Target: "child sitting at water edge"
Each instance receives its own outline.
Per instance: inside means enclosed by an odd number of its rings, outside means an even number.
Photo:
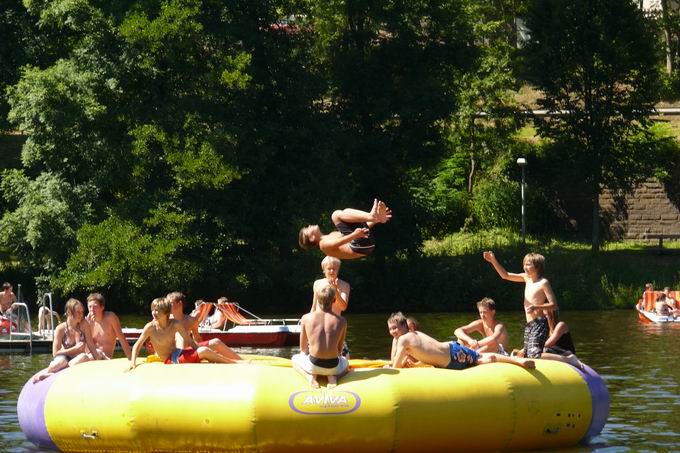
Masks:
[[[495,302],[490,298],[486,297],[476,303],[480,318],[464,326],[457,328],[454,333],[458,340],[462,345],[480,352],[493,352],[508,356],[507,351],[509,347],[508,332],[504,325],[496,320],[496,313]],[[470,335],[476,332],[483,337],[479,340],[474,339]]]
[[[198,363],[203,359],[211,362],[222,363],[236,363],[240,361],[227,358],[205,347],[200,347],[188,334],[179,320],[169,318],[171,310],[171,302],[165,298],[155,298],[151,304],[151,313],[153,320],[145,325],[140,336],[133,347],[130,362],[130,371],[137,366],[136,360],[145,342],[150,339],[156,354],[162,362],[168,364],[191,363]],[[176,347],[175,334],[180,336],[190,347],[182,349]]]
[[[79,300],[72,298],[67,301],[65,308],[66,321],[56,327],[53,340],[53,359],[47,368],[36,374],[33,378],[34,383],[44,379],[67,367],[76,365],[87,360],[87,354],[91,351],[91,360],[109,359],[102,351],[98,350],[92,337],[90,326],[84,318],[84,306]]]
[[[341,354],[346,334],[347,321],[332,311],[332,306],[336,296],[334,288],[327,283],[316,288],[315,298],[320,309],[306,314],[301,318],[300,353],[292,357],[293,367],[301,374],[306,377],[313,388],[319,388],[318,375],[326,376],[328,380],[328,388],[336,387],[338,379],[348,372],[348,360]]]
[[[388,222],[392,218],[391,210],[381,201],[374,199],[373,207],[370,212],[349,208],[334,211],[331,217],[337,231],[327,234],[323,234],[318,225],[309,225],[299,231],[299,246],[306,250],[317,246],[325,255],[343,259],[355,259],[364,257],[372,253],[375,247],[375,240],[370,231],[376,224]]]
[[[532,360],[514,358],[498,354],[485,352],[481,353],[470,349],[454,341],[450,342],[440,342],[419,331],[409,331],[407,319],[400,311],[392,314],[387,322],[389,332],[398,344],[391,364],[392,368],[403,368],[413,366],[419,362],[441,368],[460,370],[476,365],[500,362],[516,365],[531,369],[536,367]]]

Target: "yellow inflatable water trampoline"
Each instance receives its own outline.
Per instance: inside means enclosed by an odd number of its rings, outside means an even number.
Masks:
[[[90,362],[70,368],[36,384],[26,383],[18,400],[19,422],[26,437],[40,447],[68,451],[293,451],[300,452],[339,451],[363,452],[414,451],[505,451],[563,447],[586,441],[601,431],[607,419],[609,400],[603,380],[587,366],[583,372],[563,363],[538,360],[535,371],[501,363],[477,366],[461,371],[426,368],[403,369],[359,368],[341,379],[335,389],[313,389],[290,366],[288,359],[258,358],[252,365],[176,364],[146,363],[127,373],[128,361],[123,359]],[[355,361],[354,366],[366,366],[372,363]]]

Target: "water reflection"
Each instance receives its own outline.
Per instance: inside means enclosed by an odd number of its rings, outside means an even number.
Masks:
[[[563,312],[561,318],[568,323],[572,332],[579,357],[599,372],[606,381],[612,402],[608,421],[602,433],[587,446],[561,450],[570,452],[680,451],[680,394],[679,390],[680,370],[677,363],[680,340],[680,323],[669,325],[641,324],[630,310],[606,312]],[[19,354],[11,355],[0,353],[0,451],[21,453],[39,451],[26,441],[19,429],[16,413],[16,401],[21,388],[28,378],[49,363],[49,354]],[[392,339],[386,329],[387,315],[355,315],[349,314],[348,341],[353,358],[388,358]],[[408,313],[418,319],[422,330],[441,340],[451,337],[455,328],[474,319],[474,314],[422,313]],[[509,328],[511,345],[521,346],[523,321],[521,313],[503,313],[499,318]],[[263,349],[239,348],[238,352],[290,357],[298,348]],[[142,325],[147,319],[126,320],[128,325]]]

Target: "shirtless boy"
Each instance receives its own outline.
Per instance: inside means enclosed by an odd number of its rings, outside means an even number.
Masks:
[[[457,342],[440,342],[429,336],[419,331],[409,331],[407,319],[400,311],[392,314],[387,322],[389,332],[396,341],[396,350],[391,364],[393,368],[404,368],[413,365],[415,361],[430,365],[439,368],[462,370],[476,365],[497,362],[509,363],[531,369],[535,367],[535,363],[531,360],[515,358],[493,353],[486,352],[480,353],[461,345]]]
[[[309,379],[310,385],[314,388],[319,388],[318,375],[328,376],[328,389],[337,386],[337,379],[348,372],[348,361],[341,354],[346,334],[347,321],[332,311],[332,306],[336,296],[334,288],[327,283],[317,288],[315,295],[320,309],[306,314],[301,318],[300,353],[292,357],[293,367],[301,374]]]
[[[310,225],[301,229],[299,233],[299,246],[306,250],[317,246],[327,256],[331,256],[341,259],[355,259],[364,257],[372,253],[375,247],[375,240],[370,230],[377,224],[388,222],[392,216],[391,210],[381,201],[374,199],[373,207],[370,212],[349,208],[334,211],[331,217],[337,231],[326,234],[322,233],[318,225]]]
[[[88,315],[86,319],[89,323],[92,331],[93,338],[97,346],[107,357],[112,358],[115,348],[117,339],[120,343],[122,349],[129,360],[131,356],[131,349],[122,331],[120,321],[116,314],[110,311],[105,311],[105,300],[103,295],[99,293],[91,293],[87,299]]]
[[[321,279],[316,280],[313,285],[313,301],[310,312],[320,309],[317,298],[318,289],[325,285],[329,285],[335,289],[335,299],[332,305],[332,312],[339,316],[347,309],[350,291],[350,284],[338,278],[341,264],[341,260],[327,255],[321,262],[321,267],[325,277]],[[349,349],[346,343],[343,346],[342,355],[349,360]]]
[[[17,301],[15,294],[13,292],[13,286],[8,282],[3,283],[2,292],[0,292],[0,316],[4,316],[9,317],[12,309],[12,305]]]
[[[476,303],[480,318],[464,326],[457,328],[454,333],[458,340],[461,344],[478,352],[496,352],[504,355],[508,355],[509,345],[508,332],[504,325],[496,320],[496,313],[495,302],[489,298],[484,298],[480,301]],[[471,337],[472,333],[477,333],[481,335],[482,339],[478,340]]]
[[[191,315],[185,315],[183,311],[186,297],[182,292],[171,292],[166,297],[171,305],[171,318],[179,320],[188,334],[192,336],[199,346],[208,348],[218,354],[234,361],[241,360],[241,357],[219,339],[215,338],[204,342],[199,332],[200,319]],[[184,348],[185,344],[183,339],[177,334],[177,343],[180,348]]]
[[[322,286],[329,285],[335,289],[335,299],[332,305],[332,312],[341,317],[343,311],[347,310],[350,291],[350,285],[345,281],[338,278],[341,265],[341,260],[331,256],[326,256],[321,263],[321,267],[325,277],[321,279],[316,280],[313,285],[313,301],[310,312],[316,311],[318,307],[317,293]]]
[[[497,260],[493,252],[486,250],[483,254],[484,259],[490,262],[502,279],[521,283],[525,283],[524,298],[523,304],[526,317],[526,324],[524,332],[524,356],[531,358],[540,358],[549,334],[549,326],[544,311],[557,309],[556,297],[548,280],[543,277],[544,265],[544,258],[541,254],[531,253],[527,254],[523,260],[524,273],[509,273]]]
[[[198,346],[194,340],[190,337],[180,321],[169,318],[171,302],[165,298],[155,298],[151,304],[151,312],[153,320],[145,325],[140,336],[133,347],[130,360],[130,369],[134,369],[137,365],[136,360],[143,346],[147,340],[151,341],[156,355],[166,364],[197,363],[204,359],[210,362],[221,363],[237,363],[238,361],[223,356],[205,347]],[[177,348],[176,343],[176,334],[191,347],[185,348]]]

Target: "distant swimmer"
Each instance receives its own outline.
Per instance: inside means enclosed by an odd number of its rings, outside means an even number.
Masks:
[[[318,225],[309,225],[301,229],[299,233],[299,246],[306,250],[317,246],[325,255],[343,259],[358,259],[371,254],[375,248],[375,240],[371,230],[375,225],[388,222],[392,217],[391,211],[384,202],[375,199],[370,212],[349,208],[334,211],[331,217],[337,231],[326,234],[322,233]]]

